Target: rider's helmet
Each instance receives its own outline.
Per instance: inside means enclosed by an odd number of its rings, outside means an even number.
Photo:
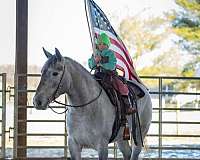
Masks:
[[[109,47],[111,42],[110,41],[110,40],[107,34],[106,33],[102,33],[98,36],[97,40],[97,44],[101,44],[102,43],[108,46]]]

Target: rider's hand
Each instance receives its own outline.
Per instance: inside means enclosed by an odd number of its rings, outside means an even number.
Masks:
[[[101,56],[97,55],[95,55],[94,58],[96,63],[99,63],[101,60]]]
[[[102,64],[98,63],[97,66],[98,67],[102,67]]]

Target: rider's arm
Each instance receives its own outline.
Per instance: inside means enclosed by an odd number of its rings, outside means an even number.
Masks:
[[[88,59],[88,65],[90,69],[92,69],[97,65],[95,61],[93,54],[92,57]]]

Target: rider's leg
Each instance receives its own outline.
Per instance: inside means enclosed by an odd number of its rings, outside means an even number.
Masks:
[[[125,109],[125,113],[128,115],[130,115],[136,112],[136,108],[132,106],[131,101],[130,103],[129,96],[127,95],[123,95],[122,97],[124,104]]]
[[[135,108],[133,108],[129,99],[129,90],[127,84],[124,83],[120,78],[116,77],[114,77],[114,79],[113,84],[115,89],[122,95],[122,99],[124,104],[125,113],[128,115],[132,114],[136,112]]]

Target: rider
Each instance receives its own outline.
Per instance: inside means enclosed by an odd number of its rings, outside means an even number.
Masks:
[[[96,46],[97,49],[95,54],[91,55],[93,56],[88,60],[88,64],[90,68],[91,69],[95,68],[95,74],[101,75],[107,73],[112,77],[112,83],[115,89],[119,91],[123,98],[123,101],[125,105],[125,113],[128,115],[132,114],[136,112],[136,109],[132,107],[128,96],[129,92],[127,84],[124,83],[117,75],[116,69],[116,65],[117,61],[114,53],[109,48],[110,44],[110,40],[106,33],[101,33],[98,37],[97,39]]]

